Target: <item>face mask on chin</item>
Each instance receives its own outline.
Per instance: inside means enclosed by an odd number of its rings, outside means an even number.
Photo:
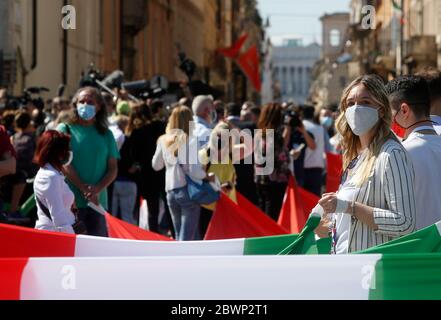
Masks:
[[[360,105],[355,105],[348,108],[345,113],[346,120],[352,131],[356,136],[362,136],[369,132],[379,121],[379,117],[378,110],[374,108],[366,106]]]
[[[401,111],[401,108],[395,115],[393,121],[393,123],[401,129],[404,130],[408,130],[418,124],[429,122],[431,122],[432,121],[428,119],[426,120],[417,121],[417,122],[411,125],[406,127],[402,125],[398,122],[397,117]]]

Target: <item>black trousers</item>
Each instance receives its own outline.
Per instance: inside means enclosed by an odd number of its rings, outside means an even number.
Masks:
[[[282,207],[283,201],[287,186],[287,183],[273,183],[266,184],[257,184],[258,201],[260,209],[263,211],[270,217],[277,222]]]
[[[160,233],[162,231],[159,229],[167,229],[171,231],[174,237],[174,229],[172,223],[171,215],[169,210],[165,191],[150,191],[141,195],[147,202],[149,214],[148,215],[149,230],[156,233]],[[161,198],[163,200],[164,206],[165,211],[164,216],[162,221],[159,221],[160,206],[160,202]]]
[[[323,171],[325,171],[321,168],[312,168],[306,169],[305,167],[304,172],[304,188],[314,194],[320,197],[321,197],[322,193],[323,177]]]
[[[204,240],[208,227],[211,221],[211,219],[213,215],[213,211],[207,209],[203,207],[201,207],[201,209],[199,221],[199,232],[200,240]]]
[[[104,237],[108,237],[108,232],[105,217],[91,208],[78,208],[78,216],[79,220],[83,222],[87,229],[87,235],[91,236]]]

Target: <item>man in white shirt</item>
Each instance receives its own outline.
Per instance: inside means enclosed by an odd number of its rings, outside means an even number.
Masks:
[[[429,87],[431,103],[431,121],[433,121],[433,126],[436,131],[438,135],[441,135],[441,71],[433,68],[429,68],[424,71],[418,75],[422,76],[427,82]]]
[[[441,221],[441,189],[439,184],[441,180],[441,138],[436,132],[430,119],[430,99],[429,88],[426,81],[421,76],[403,76],[392,81],[387,85],[387,89],[393,112],[394,121],[401,127],[406,130],[403,144],[410,155],[414,166],[415,174],[415,193],[417,211],[416,222],[417,230],[423,229]]]
[[[200,95],[194,98],[192,104],[192,108],[194,116],[194,124],[193,137],[197,138],[198,144],[199,149],[204,147],[208,143],[211,132],[213,128],[213,114],[215,114],[213,103],[213,97]]]
[[[314,123],[314,118],[315,108],[311,106],[306,106],[303,110],[304,119],[303,123],[306,131],[311,133],[314,137],[316,148],[312,149],[308,147],[306,150],[304,162],[304,185],[305,189],[321,197],[322,193],[323,178],[323,174],[325,166],[325,137],[324,128],[320,125]]]

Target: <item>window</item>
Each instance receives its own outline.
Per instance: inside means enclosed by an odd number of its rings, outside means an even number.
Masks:
[[[330,31],[329,36],[330,45],[333,47],[338,47],[340,44],[340,37],[341,35],[339,30],[335,29],[334,29]]]

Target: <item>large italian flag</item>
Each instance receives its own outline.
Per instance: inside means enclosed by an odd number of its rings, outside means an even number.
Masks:
[[[319,221],[319,217],[311,217],[302,233],[298,234],[256,238],[207,241],[178,242],[172,241],[142,241],[119,239],[105,238],[40,231],[32,229],[0,224],[0,258],[56,257],[112,257],[145,256],[213,256],[262,255],[313,254],[329,254],[329,241],[316,242],[312,231]]]
[[[218,300],[327,299],[441,299],[441,223],[411,235],[358,254],[339,256],[319,255],[321,246],[312,233],[319,218],[312,215],[299,235],[219,241],[187,242],[162,242],[136,241],[64,235],[0,225],[0,299],[138,299],[199,300],[214,299]]]
[[[342,299],[441,299],[441,254],[395,255],[375,255],[315,256],[232,256],[164,257],[61,258],[0,259],[0,299],[29,299],[33,300],[44,299],[59,300],[82,299],[138,299],[161,300],[229,300]]]

